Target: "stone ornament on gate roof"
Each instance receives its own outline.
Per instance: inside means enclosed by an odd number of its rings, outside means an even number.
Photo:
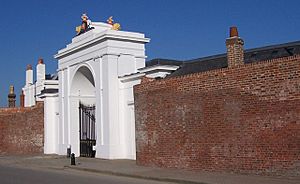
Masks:
[[[91,19],[90,21],[86,13],[83,13],[81,17],[82,21],[81,25],[76,27],[77,36],[78,35],[79,35],[88,31],[92,29],[93,29],[95,28],[91,26]]]
[[[81,17],[82,21],[81,25],[76,27],[76,32],[77,32],[76,36],[77,36],[86,32],[95,28],[92,26],[92,22],[91,21],[85,12]],[[121,29],[121,25],[118,23],[114,23],[113,16],[110,16],[107,20],[107,24],[111,25],[112,26],[111,29],[114,30],[119,30]]]
[[[111,25],[112,25],[112,29],[115,30],[120,30],[121,29],[121,25],[118,23],[114,23],[113,16],[111,16],[107,19],[107,23]]]

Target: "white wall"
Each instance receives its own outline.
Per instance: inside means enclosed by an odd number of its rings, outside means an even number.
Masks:
[[[131,55],[121,55],[118,59],[118,76],[122,76],[130,74],[135,73],[137,69],[136,70],[135,57]]]
[[[38,83],[43,82],[41,81],[45,80],[45,76],[46,72],[45,64],[41,63],[39,63],[36,67],[36,79]]]
[[[126,158],[131,159],[136,159],[136,154],[135,133],[135,127],[134,106],[133,86],[139,84],[141,80],[131,80],[133,81],[120,82],[120,88],[119,92],[120,98],[120,105],[119,109],[120,115],[120,123],[122,127],[123,132],[122,130],[121,134],[124,139],[122,141],[125,146],[124,149],[124,155],[126,155]]]
[[[27,69],[26,72],[26,77],[25,86],[29,86],[33,84],[33,70],[31,69]]]
[[[59,126],[59,101],[58,94],[41,94],[41,91],[45,89],[58,89],[58,80],[45,80],[45,64],[38,64],[36,68],[37,70],[37,82],[33,83],[33,70],[26,70],[26,78],[25,85],[22,90],[23,90],[25,96],[24,101],[24,107],[31,107],[35,105],[37,101],[44,101],[44,153],[47,154],[59,153],[60,149],[59,150],[60,137],[59,130],[62,130]]]
[[[24,99],[24,106],[27,107],[31,107],[35,105],[36,104],[35,95],[36,91],[35,93],[36,87],[35,89],[35,84],[31,85],[27,85],[21,89],[23,90],[25,96]]]
[[[52,154],[57,153],[58,149],[58,141],[57,137],[58,135],[58,131],[57,133],[59,119],[58,96],[56,95],[47,95],[49,96],[44,96],[44,153],[47,154]]]

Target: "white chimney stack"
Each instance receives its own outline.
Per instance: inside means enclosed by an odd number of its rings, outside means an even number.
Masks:
[[[26,70],[26,86],[32,85],[33,83],[33,74],[32,65],[28,64]]]
[[[37,78],[37,81],[38,83],[44,80],[45,80],[45,76],[46,72],[45,69],[45,65],[43,61],[43,59],[39,59],[38,62],[38,64],[36,68],[37,76],[36,74]]]

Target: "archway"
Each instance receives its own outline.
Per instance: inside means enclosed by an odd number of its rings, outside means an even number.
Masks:
[[[70,105],[70,139],[71,149],[79,155],[81,156],[94,157],[95,153],[91,150],[96,143],[95,118],[95,110],[96,94],[95,82],[93,74],[88,67],[84,65],[78,68],[73,77],[72,80],[69,99]]]
[[[71,88],[71,96],[74,96],[81,97],[82,100],[84,100],[84,98],[93,97],[95,97],[95,81],[92,73],[90,69],[86,66],[81,66],[76,72],[73,78]],[[91,102],[87,100],[85,103],[91,103]]]

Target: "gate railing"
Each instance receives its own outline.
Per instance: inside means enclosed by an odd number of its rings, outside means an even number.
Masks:
[[[80,123],[79,127],[80,137],[80,156],[83,157],[95,157],[95,152],[92,147],[96,145],[95,122],[95,106],[86,106],[80,103],[79,106],[79,117]]]

